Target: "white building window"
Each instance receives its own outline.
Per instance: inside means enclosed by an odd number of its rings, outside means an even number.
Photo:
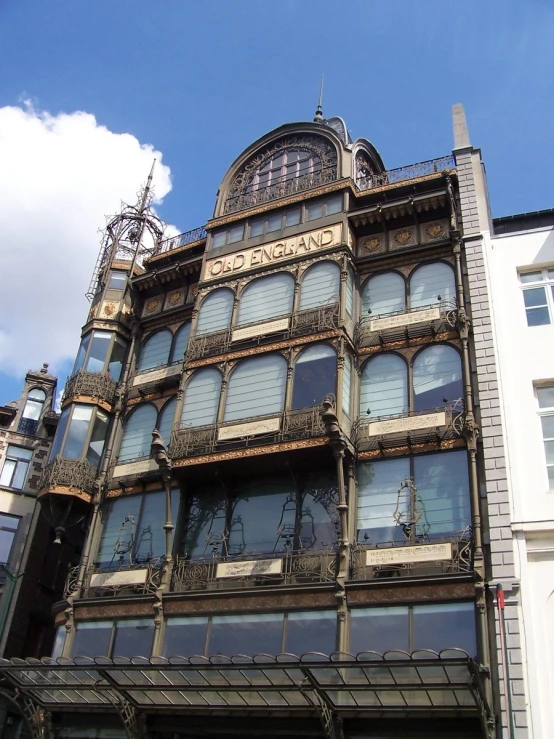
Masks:
[[[524,302],[526,313],[528,326],[546,325],[551,323],[554,307],[554,269],[544,269],[520,274],[520,282],[522,286]]]
[[[33,453],[32,450],[12,445],[8,445],[7,453],[0,477],[0,485],[9,487],[20,490],[24,487]]]
[[[539,406],[546,463],[548,477],[549,491],[554,493],[554,385],[537,387],[537,395]]]
[[[13,544],[17,531],[20,519],[19,517],[2,513],[0,516],[0,563],[6,564],[9,560]]]

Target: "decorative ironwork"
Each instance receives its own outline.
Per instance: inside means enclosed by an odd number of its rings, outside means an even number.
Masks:
[[[380,315],[363,316],[358,322],[355,329],[355,341],[360,347],[373,346],[384,346],[389,343],[395,343],[401,341],[407,341],[424,336],[435,336],[449,332],[456,328],[457,322],[457,305],[455,300],[440,301],[436,304]],[[373,323],[381,320],[387,324],[380,326]],[[439,310],[439,317],[430,314]],[[418,314],[422,320],[418,320]]]
[[[174,592],[235,589],[262,586],[305,585],[316,583],[332,582],[336,579],[338,553],[333,549],[325,550],[308,550],[300,552],[285,552],[282,556],[278,553],[261,555],[245,554],[239,557],[221,557],[215,556],[210,558],[190,560],[184,557],[178,557],[174,567],[171,589]],[[281,572],[267,575],[254,567],[252,573],[234,577],[217,577],[218,564],[227,563],[256,562],[272,560],[281,561]]]
[[[185,363],[212,356],[216,356],[227,353],[234,346],[240,344],[256,344],[261,345],[275,340],[276,336],[285,339],[339,328],[339,307],[337,302],[320,306],[316,308],[297,312],[292,315],[289,327],[275,331],[255,333],[256,325],[264,326],[268,324],[268,319],[239,327],[252,329],[253,335],[246,338],[233,341],[233,330],[229,329],[210,334],[193,337],[189,341],[185,357]]]
[[[398,183],[437,173],[444,172],[456,169],[455,158],[451,155],[446,156],[413,164],[376,174],[370,172],[365,169],[361,174],[357,172],[356,183],[357,190],[361,191]]]
[[[109,567],[94,565],[88,568],[83,588],[87,597],[102,596],[115,596],[123,592],[137,594],[155,594],[160,588],[163,564],[163,557],[152,558],[149,562],[137,563],[133,565],[128,565],[117,563]],[[107,579],[106,584],[92,585],[92,576],[97,575],[108,575],[118,573],[132,572],[137,570],[147,570],[144,582],[139,584],[127,582],[118,583],[115,577],[111,582]]]
[[[71,398],[78,395],[87,396],[107,403],[111,405],[114,403],[117,383],[111,375],[107,372],[92,372],[84,370],[80,370],[69,378],[66,384],[62,398],[62,405]]]
[[[30,436],[35,436],[38,430],[39,420],[32,419],[28,418],[20,418],[18,425],[18,433]]]
[[[401,542],[385,542],[373,545],[356,544],[352,549],[351,556],[351,580],[365,580],[412,577],[427,575],[435,575],[468,573],[473,571],[473,538],[471,527],[465,529],[449,537],[433,537],[426,534],[415,540],[414,537]],[[390,555],[390,560],[394,559],[395,551],[403,548],[408,549],[413,546],[414,560],[417,558],[418,545],[438,546],[444,544],[451,545],[452,556],[448,558],[438,558],[433,561],[431,552],[426,561],[406,561],[371,565],[367,565],[367,553],[373,551],[385,555]],[[405,553],[407,559],[410,553]]]
[[[464,433],[465,412],[463,399],[461,398],[445,405],[423,410],[358,419],[352,426],[352,440],[359,450],[380,448],[384,450],[397,447],[402,444],[424,443],[457,437],[461,437]],[[378,433],[370,434],[370,424],[379,423],[383,425],[390,422],[391,430]],[[430,417],[444,413],[444,425],[436,425]]]
[[[32,733],[32,739],[48,739],[52,736],[51,723],[51,713],[43,707],[27,694],[20,691],[16,691],[16,703],[20,706],[28,726]]]
[[[252,158],[236,176],[231,185],[225,202],[224,213],[230,213],[246,209],[258,204],[310,189],[335,181],[337,177],[337,156],[335,148],[323,138],[312,136],[283,138]],[[252,183],[257,171],[273,156],[285,150],[297,150],[309,152],[319,158],[320,162],[316,170],[290,178],[285,175],[280,177],[269,186],[260,188],[254,189]]]
[[[65,599],[74,594],[78,590],[77,586],[80,567],[79,565],[73,567],[68,570],[68,574],[65,581],[63,597]]]
[[[317,437],[325,435],[325,428],[320,416],[320,406],[315,406],[307,408],[286,411],[279,416],[258,416],[241,419],[240,425],[246,426],[251,422],[257,422],[262,423],[269,418],[281,418],[278,430],[260,433],[253,433],[218,441],[218,430],[238,424],[215,424],[191,428],[182,426],[173,433],[169,451],[172,459],[208,454],[216,450],[256,445],[269,439],[277,442],[282,441]]]
[[[205,239],[206,239],[207,235],[206,227],[202,226],[163,240],[158,245],[153,255],[154,256],[162,253],[171,251]]]
[[[65,459],[60,456],[56,456],[45,468],[39,484],[39,490],[47,492],[49,488],[56,486],[62,486],[71,488],[78,491],[94,494],[97,488],[97,479],[96,481],[97,470],[85,460],[81,459]]]

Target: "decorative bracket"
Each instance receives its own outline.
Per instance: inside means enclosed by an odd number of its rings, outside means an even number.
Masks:
[[[50,712],[43,708],[27,694],[17,689],[15,695],[15,701],[20,708],[30,730],[33,739],[49,739],[53,736],[51,724],[51,716]]]
[[[334,713],[312,678],[309,674],[305,673],[305,678],[299,686],[302,691],[310,690],[314,693],[316,700],[314,701],[310,695],[307,695],[308,699],[317,710],[325,733],[326,739],[344,739],[342,724],[342,720],[338,717],[336,717]]]
[[[129,701],[125,695],[119,690],[113,680],[105,670],[98,670],[100,676],[110,684],[110,690],[103,693],[115,708],[123,724],[128,739],[147,739],[147,731],[144,716],[138,713],[135,705]]]

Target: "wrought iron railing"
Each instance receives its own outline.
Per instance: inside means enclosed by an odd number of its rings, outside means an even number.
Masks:
[[[36,435],[38,428],[39,420],[26,418],[20,418],[18,425],[18,433],[24,434],[30,436]]]
[[[250,185],[242,191],[227,198],[224,209],[225,214],[244,210],[266,202],[285,197],[321,186],[337,180],[337,166],[334,164],[315,171],[290,178],[286,175],[280,177],[267,186],[254,189]]]
[[[363,449],[396,447],[404,442],[417,443],[462,436],[464,431],[465,413],[463,399],[460,398],[441,406],[416,411],[411,410],[401,413],[359,418],[352,426],[352,441],[359,449]],[[371,424],[380,424],[378,426],[371,428]],[[444,419],[435,417],[444,415]]]
[[[69,378],[66,384],[62,398],[62,405],[69,399],[75,396],[85,396],[97,399],[105,402],[111,405],[114,402],[117,383],[113,377],[107,372],[92,372],[84,370],[80,370]]]
[[[250,344],[261,344],[268,343],[278,337],[285,339],[339,328],[339,307],[337,303],[323,305],[316,308],[295,312],[291,317],[288,327],[276,330],[271,330],[271,326],[265,331],[263,327],[271,323],[274,319],[266,319],[250,324],[243,325],[209,334],[192,337],[189,341],[185,358],[185,363],[202,358],[223,354],[229,351],[235,346]],[[238,329],[249,329],[250,335],[246,337],[233,339],[233,332]],[[256,328],[259,324],[260,332],[256,334]],[[276,322],[283,317],[275,317]]]
[[[352,580],[366,580],[435,575],[469,573],[473,568],[473,537],[470,527],[449,536],[427,536],[416,541],[409,540],[371,544],[358,543],[351,549],[351,571],[350,576]]]
[[[153,594],[160,588],[163,563],[163,558],[157,557],[148,562],[138,563],[132,565],[117,563],[109,567],[94,565],[88,568],[83,586],[84,595],[91,597],[98,596],[115,596],[123,592],[131,594]],[[125,578],[125,572],[130,574],[140,570],[146,570],[145,576],[140,583]],[[106,581],[95,584],[93,580],[94,575],[106,576]]]
[[[365,315],[358,322],[355,329],[355,342],[361,346],[371,346],[415,338],[419,336],[435,335],[450,331],[455,328],[458,315],[457,304],[456,300],[442,300],[436,303],[380,315]],[[438,311],[438,316],[434,314]]]
[[[207,237],[207,232],[204,226],[202,226],[163,240],[158,245],[153,255],[153,256],[176,249],[180,248],[204,239]]]
[[[370,174],[356,178],[356,186],[359,191],[366,190],[415,179],[432,174],[456,169],[455,159],[451,154],[440,158],[425,161],[390,170],[377,174]]]
[[[65,459],[60,456],[56,456],[45,468],[39,483],[39,490],[45,492],[50,488],[57,486],[69,487],[77,491],[93,494],[96,490],[97,486],[97,471],[88,461],[81,459]]]
[[[265,442],[276,442],[306,438],[320,437],[325,435],[325,428],[320,415],[321,409],[319,405],[307,408],[286,411],[277,415],[249,417],[236,422],[223,424],[214,424],[192,428],[182,426],[173,432],[170,447],[170,456],[175,459],[206,454],[227,449],[258,445]],[[275,430],[258,433],[254,430],[249,431],[248,426],[253,423],[261,429],[266,421],[275,422]],[[221,437],[221,431],[233,429],[233,427],[245,427],[244,433],[231,438],[225,434]]]
[[[334,582],[337,570],[337,552],[333,548],[324,550],[310,550],[294,553],[246,554],[236,557],[213,557],[192,560],[185,557],[178,557],[175,563],[171,586],[171,590],[175,592],[232,589],[266,586],[308,585],[316,583]]]

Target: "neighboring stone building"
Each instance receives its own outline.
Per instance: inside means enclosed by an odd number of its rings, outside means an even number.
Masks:
[[[455,154],[389,171],[369,140],[352,141],[340,117],[284,125],[260,138],[240,155],[223,178],[212,219],[203,227],[164,241],[163,228],[150,209],[149,183],[136,207],[127,207],[110,223],[89,290],[91,303],[49,462],[40,483],[40,499],[61,534],[87,515],[88,533],[81,561],[68,578],[66,598],[54,608],[58,634],[52,663],[0,663],[0,672],[20,691],[34,736],[53,727],[58,737],[236,738],[250,735],[369,739],[403,737],[470,739],[500,737],[505,722],[502,655],[495,642],[495,586],[501,578],[517,623],[503,443],[483,246],[491,227],[480,153],[471,147],[461,106],[455,106]],[[513,703],[518,737],[527,737],[525,704]],[[515,691],[519,638],[517,629],[509,638]]]
[[[495,397],[496,414],[500,413],[503,424],[509,499],[503,487],[491,497],[491,512],[498,504],[499,524],[493,548],[494,578],[503,584],[507,599],[507,644],[510,649],[509,668],[516,728],[526,700],[533,738],[549,737],[554,725],[554,635],[554,239],[554,210],[496,218],[493,223],[494,233],[486,236],[484,243],[484,270],[490,290],[492,335],[499,369],[500,409]],[[520,637],[523,657],[518,656],[518,624],[525,625]],[[521,679],[524,675],[527,682],[527,695]],[[491,341],[486,352],[492,360]],[[520,622],[516,617],[519,608]]]

